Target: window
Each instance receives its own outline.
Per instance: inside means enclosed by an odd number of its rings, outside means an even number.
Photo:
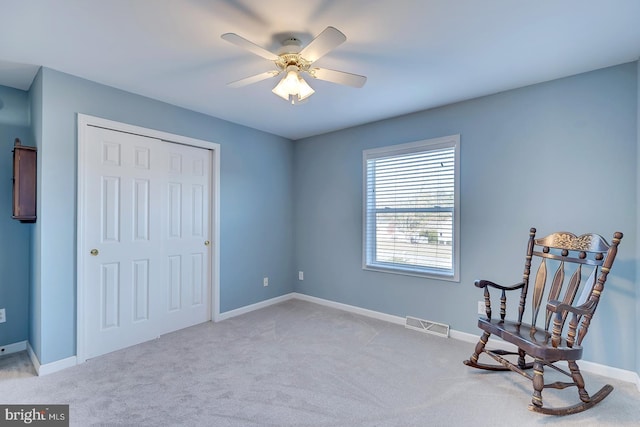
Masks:
[[[364,151],[364,241],[363,268],[367,269],[438,278],[457,281],[459,269],[459,135],[445,137]]]

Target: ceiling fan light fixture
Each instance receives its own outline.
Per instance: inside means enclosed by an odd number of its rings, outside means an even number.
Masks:
[[[315,93],[315,91],[303,78],[299,76],[298,98],[299,102],[309,97]]]
[[[301,76],[300,76],[298,67],[294,65],[289,65],[286,70],[286,76],[281,79],[280,81],[272,91],[275,94],[288,101],[295,103],[295,101],[301,101],[309,97],[315,92]]]

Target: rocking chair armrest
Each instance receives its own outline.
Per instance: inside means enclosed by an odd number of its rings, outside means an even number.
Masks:
[[[588,300],[580,306],[573,306],[556,300],[552,300],[547,303],[547,309],[555,314],[555,319],[553,323],[551,338],[551,344],[556,349],[560,344],[563,324],[565,319],[569,313],[573,313],[573,318],[569,325],[569,329],[567,339],[567,343],[569,347],[573,347],[577,335],[581,335],[576,333],[578,326],[578,319],[583,316],[588,315],[592,315],[597,303],[593,300]],[[578,338],[578,344],[580,344],[582,338]],[[582,333],[583,338],[586,328]]]
[[[476,280],[474,284],[476,287],[481,288],[491,287],[502,290],[508,291],[520,289],[524,287],[524,282],[521,282],[511,286],[503,286],[495,283],[488,280]]]
[[[590,300],[579,306],[574,306],[561,302],[557,300],[552,300],[547,303],[547,309],[552,312],[561,315],[565,312],[569,312],[581,316],[593,313],[594,306],[594,302]]]

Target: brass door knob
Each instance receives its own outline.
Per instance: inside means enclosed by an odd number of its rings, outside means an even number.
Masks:
[[[210,244],[210,240],[209,242],[208,240],[204,242],[205,247],[206,246],[209,246]]]
[[[92,249],[90,252],[91,255],[93,256],[97,256],[99,253],[100,252],[96,249]]]

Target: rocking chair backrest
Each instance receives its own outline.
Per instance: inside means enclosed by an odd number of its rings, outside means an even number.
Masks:
[[[531,296],[532,319],[531,320],[532,332],[535,332],[541,308],[545,312],[544,328],[548,333],[553,314],[542,301],[546,293],[546,301],[556,301],[576,307],[581,306],[587,311],[580,315],[573,315],[570,321],[569,345],[580,344],[586,334],[592,317],[598,304],[607,276],[615,258],[622,233],[616,232],[610,245],[602,236],[595,234],[584,234],[580,236],[567,232],[558,232],[539,239],[535,238],[536,229],[531,227],[523,278],[524,284],[520,300],[518,323],[522,323],[529,284],[529,280],[532,264],[537,266]],[[576,298],[584,274],[588,277],[577,300]],[[556,327],[563,329],[566,315],[560,320],[556,320]],[[548,269],[553,267],[553,263],[558,265],[552,276],[548,273]],[[550,267],[548,260],[555,260]],[[565,278],[567,270],[569,277]]]

